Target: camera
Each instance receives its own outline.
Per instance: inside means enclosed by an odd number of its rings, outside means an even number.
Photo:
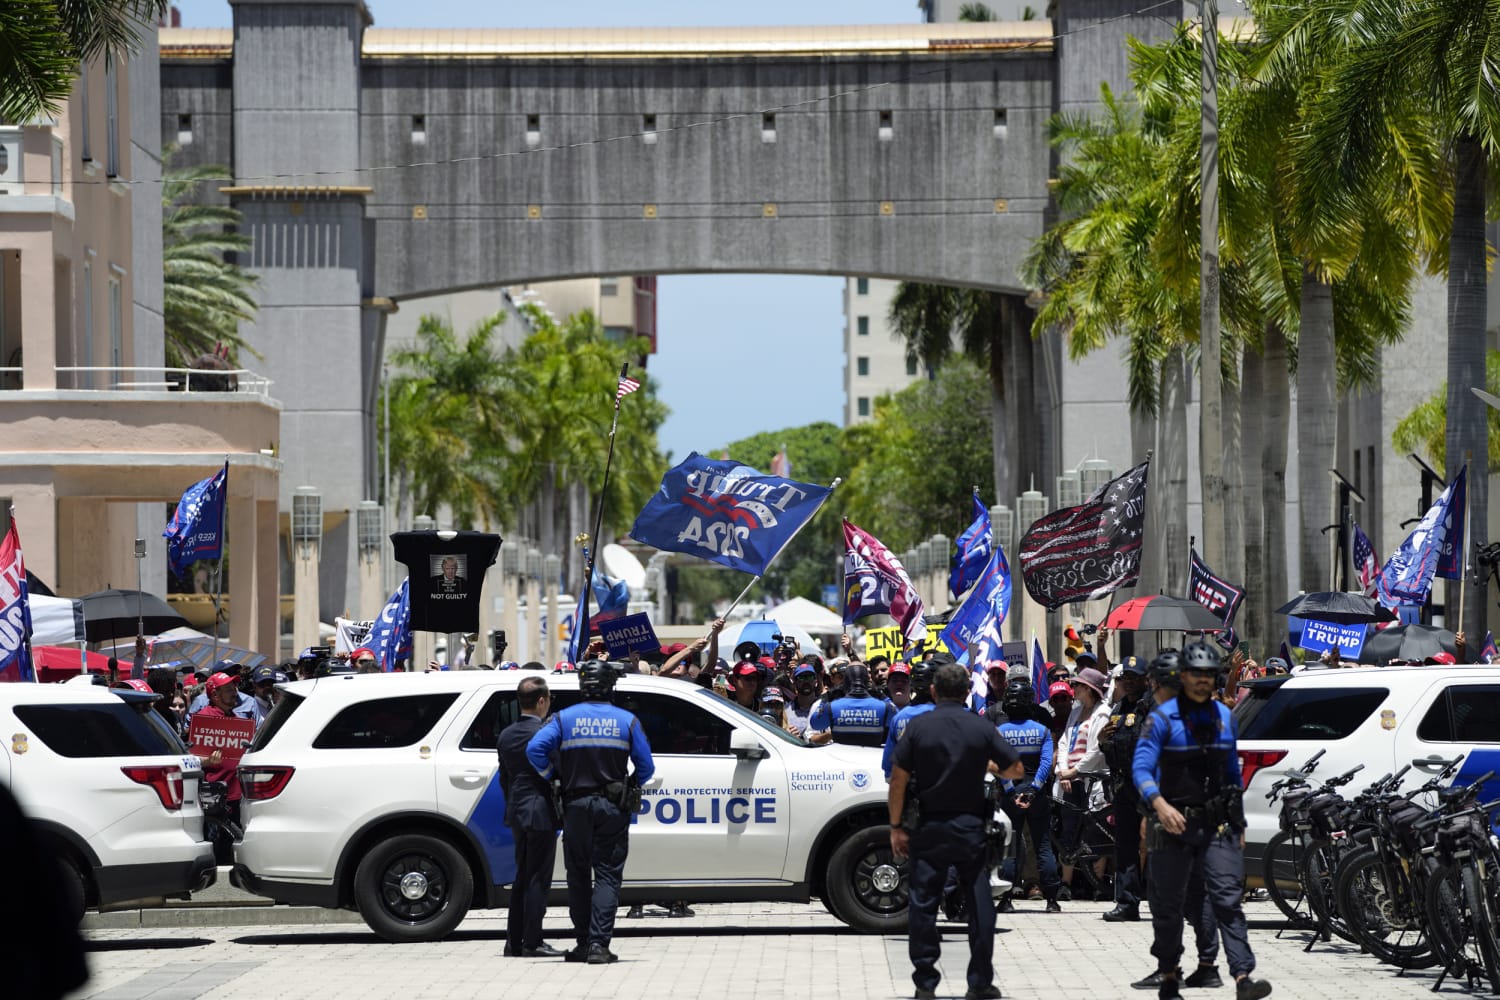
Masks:
[[[785,636],[781,634],[774,634],[770,637],[776,642],[775,656],[778,660],[795,658],[800,650],[798,640],[793,636]]]
[[[1098,624],[1088,623],[1082,625],[1079,631],[1084,635],[1095,634],[1098,630]]]

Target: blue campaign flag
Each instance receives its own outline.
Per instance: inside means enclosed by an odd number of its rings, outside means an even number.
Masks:
[[[1460,471],[1449,491],[1451,498],[1444,515],[1445,533],[1439,549],[1435,576],[1451,580],[1463,580],[1466,515],[1466,482],[1467,464]]]
[[[14,671],[14,680],[35,681],[36,676],[29,643],[32,632],[32,625],[24,559],[14,518],[10,517],[7,531],[0,541],[0,678]]]
[[[952,558],[949,582],[950,593],[956,598],[976,583],[985,572],[993,544],[993,533],[989,510],[980,500],[977,492],[972,495],[973,519],[970,525],[955,541],[955,552]]]
[[[183,493],[171,520],[162,535],[167,541],[169,567],[175,576],[185,577],[194,561],[221,558],[224,532],[224,509],[228,467],[227,461],[219,472],[192,485]]]
[[[661,486],[639,514],[630,532],[632,538],[659,549],[691,555],[758,576],[830,495],[830,489],[760,472],[732,460],[712,460],[694,452],[664,475]]]
[[[1403,604],[1421,605],[1425,603],[1433,577],[1446,557],[1461,569],[1463,536],[1462,524],[1467,467],[1465,465],[1382,569],[1377,584],[1378,601],[1386,608],[1395,608]]]
[[[1037,703],[1042,704],[1048,700],[1047,668],[1044,654],[1038,639],[1033,636],[1031,679]]]
[[[410,619],[409,580],[403,580],[375,620],[363,644],[373,650],[382,669],[387,672],[393,671],[398,661],[411,658],[413,647]]]
[[[952,615],[940,635],[941,642],[950,650],[968,650],[971,644],[978,644],[979,650],[971,660],[971,668],[980,669],[990,660],[1001,658],[1003,641],[999,631],[1009,611],[1012,589],[1011,576],[1002,546],[994,546],[993,554],[968,595]]]
[[[602,623],[620,618],[626,614],[629,602],[629,587],[623,580],[606,576],[596,567],[593,574],[591,589],[597,609],[590,612],[588,617],[591,634]],[[570,633],[566,653],[568,662],[576,663],[581,652],[587,650],[588,643],[575,626]],[[580,620],[580,616],[574,615],[574,621]]]

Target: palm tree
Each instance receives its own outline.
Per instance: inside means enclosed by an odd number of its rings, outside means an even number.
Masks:
[[[256,304],[250,292],[258,279],[225,256],[250,250],[251,239],[233,230],[243,221],[240,211],[228,205],[192,201],[200,183],[230,179],[231,175],[226,167],[210,165],[176,169],[168,165],[174,149],[163,151],[163,299],[165,354],[167,367],[187,367],[203,355],[212,355],[220,345],[227,348],[231,364],[241,349],[260,357],[239,334],[238,323],[254,319]]]
[[[1423,452],[1438,466],[1445,466],[1447,457],[1447,389],[1445,385],[1437,394],[1420,404],[1398,422],[1393,432],[1393,446],[1401,452]],[[1488,409],[1486,414],[1487,422],[1487,449],[1491,466],[1500,466],[1500,411]],[[1490,350],[1486,360],[1486,385],[1488,392],[1500,394],[1500,351]]]
[[[0,6],[0,118],[12,122],[26,122],[55,113],[71,92],[79,63],[88,63],[102,54],[107,58],[122,58],[138,44],[142,31],[169,9],[168,0],[8,0]]]

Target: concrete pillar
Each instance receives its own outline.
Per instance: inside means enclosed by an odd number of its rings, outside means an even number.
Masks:
[[[319,643],[319,589],[318,566],[320,543],[310,541],[295,541],[294,546],[293,571],[294,605],[293,618],[293,647],[298,650]]]
[[[259,541],[259,518],[254,497],[230,495],[227,499],[226,526],[229,543],[236,557],[230,559],[228,585],[229,643],[237,647],[265,652],[254,644],[260,617],[264,612],[260,604],[260,593],[257,586]]]
[[[526,656],[528,660],[541,660],[545,653],[542,642],[541,620],[543,616],[540,587],[540,580],[542,573],[542,554],[537,548],[529,548],[525,554],[525,565],[526,637]],[[550,667],[555,660],[544,665]]]
[[[256,537],[254,553],[256,568],[254,584],[258,614],[251,633],[253,640],[251,648],[277,660],[281,659],[281,606],[279,588],[279,535],[277,503],[275,499],[259,499],[255,503]],[[301,651],[299,646],[293,652]]]
[[[58,580],[57,513],[57,502],[51,487],[46,485],[12,487],[11,504],[27,568],[38,577],[63,593]]]
[[[498,666],[497,660],[494,655],[491,635],[494,630],[501,627],[499,615],[496,610],[496,604],[500,589],[501,571],[498,561],[485,570],[482,581],[477,645],[472,658],[476,664],[482,663]]]
[[[561,560],[558,556],[550,554],[544,558],[543,588],[546,595],[547,617],[547,626],[543,644],[546,654],[543,662],[556,663],[560,657],[558,637],[560,630],[560,623],[558,607],[558,595],[561,570]]]
[[[21,294],[22,385],[25,390],[51,390],[56,388],[56,312],[54,298],[57,293],[55,278],[56,270],[52,254],[45,249],[25,250],[20,254]],[[103,320],[106,325],[109,320],[107,311]]]
[[[524,553],[522,548],[517,542],[504,542],[501,547],[499,564],[502,593],[501,619],[509,645],[504,658],[522,661],[523,641],[520,632],[519,604],[520,600],[520,578]]]

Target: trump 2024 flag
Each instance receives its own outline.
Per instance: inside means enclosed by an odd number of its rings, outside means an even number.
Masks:
[[[412,632],[410,627],[411,613],[409,590],[409,579],[402,581],[373,623],[365,640],[365,645],[374,651],[383,671],[392,672],[400,660],[409,659],[413,650]]]
[[[7,532],[0,542],[0,680],[33,681],[35,676],[28,643],[32,630],[23,557],[14,518],[10,518]]]
[[[1382,569],[1377,584],[1377,598],[1384,607],[1393,608],[1402,605],[1420,605],[1425,602],[1434,574],[1443,575],[1445,569],[1460,568],[1467,465],[1462,469]]]
[[[221,558],[224,532],[224,507],[228,468],[227,462],[219,472],[192,485],[183,493],[171,521],[162,534],[167,541],[169,567],[175,576],[185,577],[194,561]]]
[[[922,641],[926,635],[923,603],[902,564],[877,538],[845,520],[843,524],[846,546],[844,569],[844,623],[848,624],[862,617],[877,614],[887,614],[894,618],[909,642]]]
[[[732,460],[711,460],[694,452],[664,475],[660,488],[641,511],[630,531],[631,538],[660,549],[692,555],[753,575],[759,575],[830,495],[831,489],[763,473]]]
[[[1007,617],[1012,595],[1012,583],[1008,564],[1001,546],[995,544],[992,556],[967,597],[951,617],[941,636],[942,643],[950,650],[968,650],[970,644],[978,644],[979,652],[971,659],[970,667],[981,672],[986,662],[1001,656],[1002,638],[999,630]]]
[[[972,496],[973,516],[972,524],[955,540],[955,552],[952,558],[949,583],[950,592],[956,598],[970,588],[984,573],[990,559],[993,542],[993,531],[989,510],[980,500],[977,492]]]

